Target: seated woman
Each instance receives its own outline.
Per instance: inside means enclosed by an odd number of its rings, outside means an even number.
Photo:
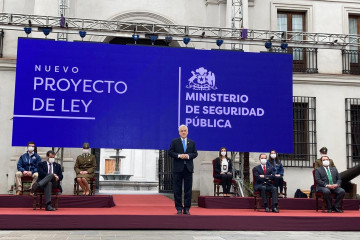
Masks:
[[[96,167],[96,160],[94,155],[90,154],[90,148],[88,143],[84,143],[83,146],[83,153],[77,157],[74,169],[76,173],[76,179],[83,191],[83,195],[89,195],[90,191],[88,181],[89,183],[90,178],[94,177],[94,175]]]
[[[280,190],[279,198],[280,197],[284,197],[283,192],[284,180],[283,182],[284,169],[282,164],[278,158],[278,155],[276,151],[275,150],[271,150],[269,156],[269,158],[267,162],[267,165],[269,165],[274,169],[275,169],[274,173],[275,175],[274,184],[278,191]]]
[[[219,152],[219,157],[215,159],[215,176],[216,178],[221,180],[222,181],[222,185],[223,191],[224,196],[229,197],[230,195],[230,190],[232,182],[232,164],[231,160],[227,156],[227,151],[225,147],[222,147]]]

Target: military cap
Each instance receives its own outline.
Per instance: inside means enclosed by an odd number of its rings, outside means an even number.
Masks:
[[[320,149],[320,153],[325,154],[327,154],[328,150],[326,147],[323,147]]]
[[[83,145],[83,149],[89,149],[90,148],[89,143],[84,143]]]

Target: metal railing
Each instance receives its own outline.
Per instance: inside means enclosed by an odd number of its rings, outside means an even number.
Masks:
[[[279,154],[279,158],[282,162],[283,166],[290,167],[313,167],[313,164],[316,160],[317,155],[316,120],[316,97],[307,97],[293,96],[293,124],[294,154]]]
[[[159,150],[159,165],[158,163],[159,169],[159,173],[158,171],[159,177],[159,192],[162,193],[172,193],[173,191],[173,176],[172,169],[173,163],[172,158],[168,156],[168,151],[166,150]]]
[[[360,75],[360,70],[359,55],[359,51],[355,50],[342,50],[342,59],[343,71],[341,71],[345,74],[349,74]]]
[[[345,98],[345,106],[346,128],[346,142],[347,162],[347,168],[351,168],[360,163],[360,98]]]
[[[293,72],[296,73],[318,73],[317,55],[318,51],[316,48],[289,48],[283,49],[280,47],[273,47],[268,51],[271,52],[282,53],[291,54],[293,57]]]

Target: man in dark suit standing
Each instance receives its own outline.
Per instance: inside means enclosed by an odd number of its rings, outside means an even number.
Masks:
[[[46,157],[47,161],[40,162],[38,165],[38,182],[33,184],[32,190],[35,191],[38,189],[40,189],[44,190],[45,200],[46,205],[45,210],[48,211],[53,211],[57,210],[55,209],[51,206],[51,195],[52,189],[57,188],[61,188],[60,182],[63,178],[61,167],[61,165],[55,162],[55,152],[53,151],[49,151],[46,153]]]
[[[173,183],[174,193],[175,207],[177,210],[177,214],[190,214],[189,210],[191,206],[192,190],[192,177],[194,170],[193,161],[198,155],[196,147],[195,142],[187,138],[188,133],[188,129],[186,125],[181,125],[179,128],[179,132],[180,138],[173,139],[170,146],[168,153],[173,159]],[[182,187],[184,181],[184,207],[182,204]]]
[[[339,207],[340,204],[345,195],[345,190],[339,186],[341,186],[341,180],[338,172],[335,167],[330,167],[330,162],[329,157],[325,156],[321,157],[322,162],[322,166],[315,170],[316,190],[323,193],[323,196],[327,204],[329,214],[333,211],[341,213],[344,210],[340,210]],[[337,196],[335,202],[333,206],[331,204],[331,193],[333,193]]]
[[[274,186],[272,182],[275,178],[274,170],[271,166],[266,164],[267,162],[267,155],[265,154],[260,154],[259,158],[261,163],[261,164],[253,168],[253,172],[255,181],[254,187],[254,191],[260,191],[261,195],[265,208],[266,213],[267,212],[271,212],[270,211],[267,199],[267,192],[270,192],[272,196],[272,212],[274,212],[278,213],[279,211],[277,208],[278,202],[278,198],[277,187]]]

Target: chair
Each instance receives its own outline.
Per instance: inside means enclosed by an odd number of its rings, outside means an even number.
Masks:
[[[322,200],[322,212],[325,212],[325,208],[326,202],[323,196],[323,193],[321,192],[316,191],[315,194],[316,202],[316,211],[317,213],[319,208],[319,204],[318,201],[320,197]],[[313,169],[312,171],[314,184],[314,189],[316,190],[317,182],[316,184],[315,171],[317,170]],[[331,192],[330,198],[332,203],[332,199],[336,197],[336,194],[332,193]],[[342,199],[340,206],[340,207],[343,211],[343,201]]]
[[[42,208],[42,201],[44,193],[45,192],[41,189],[39,189],[35,191],[33,197],[33,210],[37,210],[36,209],[38,205],[41,210]],[[52,191],[51,195],[55,195],[55,209],[58,209],[58,198],[59,194],[61,191],[61,189],[57,188],[53,188]],[[39,204],[37,203],[37,199],[39,195]]]
[[[223,192],[220,192],[220,185],[222,185],[222,180],[216,178],[215,165],[215,161],[217,159],[214,159],[213,161],[212,159],[213,171],[213,176],[214,192],[214,196],[218,196],[221,194],[219,193],[223,194]],[[233,178],[232,180],[232,184],[234,191],[235,192],[230,192],[230,193],[235,195],[236,197],[238,189],[236,181]]]
[[[29,184],[30,184],[31,187],[31,184],[33,180],[32,176],[24,176],[22,177],[21,178],[21,192],[23,195],[24,191],[29,192],[30,192],[31,188],[30,190],[30,187],[28,189],[24,190],[24,183]]]
[[[261,197],[261,193],[260,191],[256,191],[254,190],[254,211],[259,211],[260,209],[260,200],[262,199]],[[266,192],[266,193],[268,200],[268,204],[269,206],[273,205],[271,203],[271,194],[270,192]],[[256,180],[254,174],[254,168],[252,171],[253,180],[252,185],[253,183],[253,190],[254,188],[254,187]]]
[[[96,185],[96,179],[97,178],[94,177],[90,178],[89,185],[90,195],[95,195]],[[80,189],[79,185],[77,181],[77,178],[74,178],[74,195],[79,195],[80,191]]]

